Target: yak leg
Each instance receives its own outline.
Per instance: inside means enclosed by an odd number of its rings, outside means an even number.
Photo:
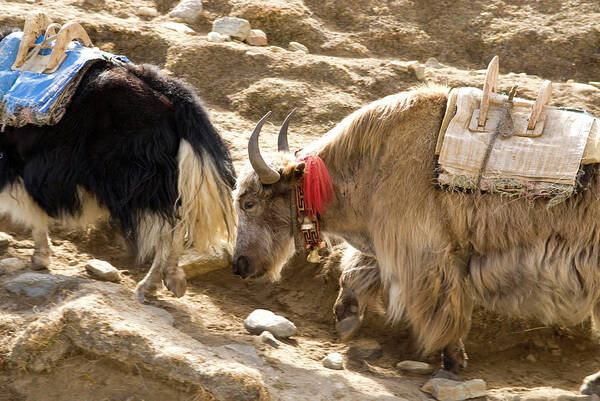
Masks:
[[[375,258],[361,254],[357,251],[358,254],[349,267],[344,266],[344,269],[340,278],[340,289],[334,305],[334,314],[336,318],[336,328],[339,334],[342,339],[347,339],[360,327],[367,305],[380,294],[381,283],[379,267]]]
[[[162,279],[165,286],[177,297],[181,297],[186,293],[187,284],[184,270],[177,265],[180,257],[183,252],[184,240],[184,232],[182,227],[177,227],[174,232],[167,262],[162,272]]]
[[[448,246],[447,251],[438,253],[426,252],[410,255],[413,249],[407,249],[407,253],[415,261],[420,261],[420,265],[407,266],[410,270],[397,277],[403,277],[392,283],[390,289],[390,304],[388,308],[395,316],[405,316],[414,332],[424,353],[429,353],[443,349],[442,371],[437,376],[451,376],[459,373],[460,369],[466,367],[467,358],[461,338],[466,337],[470,327],[473,299],[470,293],[466,275],[466,257],[453,251],[454,246]]]
[[[52,252],[49,242],[48,235],[48,231],[46,226],[41,227],[36,227],[32,229],[32,235],[34,242],[34,252],[31,259],[30,265],[32,269],[36,270],[40,270],[47,269],[50,263],[50,259]]]

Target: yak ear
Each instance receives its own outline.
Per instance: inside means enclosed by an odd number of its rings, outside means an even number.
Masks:
[[[301,184],[304,176],[305,168],[305,162],[299,162],[291,163],[282,169],[281,173],[281,180],[287,184],[292,185],[297,185]]]

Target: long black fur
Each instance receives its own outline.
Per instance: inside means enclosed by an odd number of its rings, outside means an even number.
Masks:
[[[149,210],[172,222],[177,218],[176,202],[178,198],[178,165],[177,154],[181,139],[187,140],[200,158],[212,160],[223,182],[231,189],[235,182],[235,174],[230,155],[222,139],[210,121],[198,97],[192,87],[180,80],[164,76],[154,66],[129,64],[124,67],[101,61],[93,65],[85,74],[64,116],[57,125],[40,127],[29,124],[21,128],[7,127],[0,137],[0,190],[22,177],[26,190],[45,212],[52,217],[82,214],[82,202],[77,192],[77,186],[96,196],[98,202],[109,210],[112,219],[118,221],[127,237],[135,236],[140,217]],[[0,28],[0,40],[13,30]],[[166,97],[172,105],[161,101],[160,95]]]

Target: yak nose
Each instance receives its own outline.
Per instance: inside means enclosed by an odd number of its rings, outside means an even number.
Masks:
[[[250,268],[250,264],[248,260],[245,256],[239,256],[234,262],[232,268],[233,274],[239,276],[244,279],[251,275]]]

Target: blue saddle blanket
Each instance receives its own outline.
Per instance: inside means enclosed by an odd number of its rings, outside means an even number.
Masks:
[[[16,57],[23,32],[14,32],[5,37],[0,43],[0,131],[4,131],[5,125],[19,127],[27,124],[46,125],[53,125],[59,122],[64,114],[73,94],[85,73],[94,62],[101,60],[117,63],[130,61],[125,57],[112,55],[95,48],[84,47],[75,42],[71,42],[66,53],[66,57],[60,66],[55,72],[47,74],[11,69]],[[42,56],[50,54],[51,49],[41,49],[38,54]],[[43,36],[39,36],[37,43],[42,42]]]

